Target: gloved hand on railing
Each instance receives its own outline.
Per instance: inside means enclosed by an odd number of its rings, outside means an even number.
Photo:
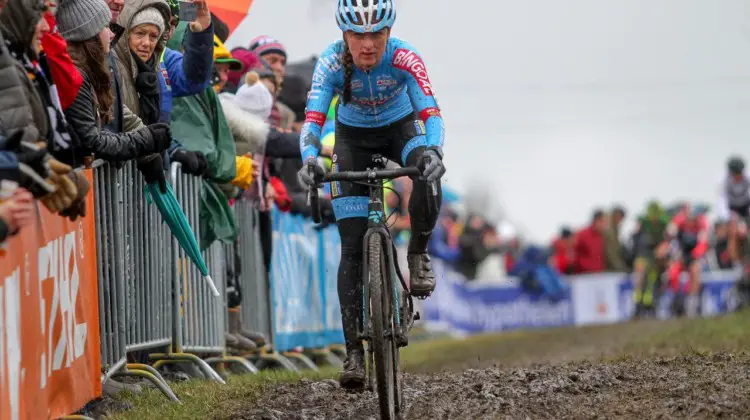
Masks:
[[[138,159],[137,164],[138,169],[144,177],[147,184],[158,184],[160,190],[163,194],[167,192],[167,184],[165,172],[163,168],[163,160],[160,154],[152,154]]]
[[[153,148],[152,153],[160,153],[168,149],[172,142],[172,135],[170,125],[166,123],[155,123],[147,126],[152,135],[153,143]]]
[[[15,153],[19,163],[25,164],[43,178],[47,178],[49,175],[50,169],[47,163],[48,152],[46,148],[37,148],[36,146],[32,147],[25,143],[26,147],[22,147],[20,151]]]
[[[176,148],[169,157],[174,161],[181,163],[183,172],[190,175],[201,176],[208,170],[208,163],[202,152],[198,151],[192,151],[181,148]]]
[[[69,207],[61,212],[60,213],[61,216],[68,217],[71,221],[75,221],[79,217],[86,217],[86,199],[90,186],[88,181],[83,174],[79,172],[71,171],[67,176],[74,180],[78,192],[77,196]]]
[[[41,198],[42,202],[49,211],[53,213],[57,213],[70,207],[75,199],[78,197],[78,190],[74,181],[69,175],[73,168],[52,158],[47,161],[50,169],[50,176],[48,181],[57,188],[54,192]]]
[[[35,198],[40,198],[55,192],[56,187],[47,181],[50,174],[50,169],[47,162],[49,157],[46,147],[24,142],[20,142],[20,136],[13,140],[9,140],[8,143],[15,143],[17,150],[15,154],[18,161],[19,172],[20,174],[19,184],[32,193]]]

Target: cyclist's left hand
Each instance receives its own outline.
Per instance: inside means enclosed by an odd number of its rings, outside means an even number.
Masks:
[[[314,158],[310,158],[298,172],[298,182],[300,186],[306,190],[309,190],[313,186],[319,183],[325,175],[325,171]]]
[[[418,160],[418,166],[422,171],[421,180],[425,180],[429,182],[433,182],[438,180],[445,174],[446,170],[439,153],[434,149],[427,149]]]

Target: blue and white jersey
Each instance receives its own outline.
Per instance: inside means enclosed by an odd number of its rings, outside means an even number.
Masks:
[[[344,124],[355,127],[382,127],[397,121],[416,111],[425,125],[427,147],[436,146],[442,147],[444,140],[444,123],[423,60],[417,51],[407,43],[397,38],[390,37],[383,58],[377,66],[369,71],[363,71],[353,66],[351,81],[351,100],[345,104],[340,104],[337,110],[337,120]],[[331,44],[323,53],[316,64],[306,109],[306,119],[301,131],[300,144],[303,162],[318,155],[321,133],[331,101],[336,94],[342,95],[345,77],[343,61],[344,41],[340,40]]]

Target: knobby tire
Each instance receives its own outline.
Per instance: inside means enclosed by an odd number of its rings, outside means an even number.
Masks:
[[[387,339],[385,335],[387,330],[392,330],[392,322],[393,316],[390,301],[390,291],[385,289],[389,286],[385,280],[385,261],[383,251],[382,238],[381,234],[372,234],[369,240],[369,250],[368,257],[371,316],[373,332],[371,339],[374,351],[376,381],[381,415],[381,419],[386,420],[396,419],[396,412],[394,378],[394,338]]]

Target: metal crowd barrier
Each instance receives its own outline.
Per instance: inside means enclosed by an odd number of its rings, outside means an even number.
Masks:
[[[169,262],[171,258],[171,234],[156,206],[148,203],[144,192],[145,182],[136,167],[135,161],[130,161],[121,169],[124,173],[125,185],[122,203],[125,229],[125,258],[128,263],[127,268],[128,323],[127,352],[169,347],[172,340],[171,282],[172,268]]]
[[[238,239],[235,245],[238,249],[242,266],[239,282],[242,292],[241,318],[243,326],[247,329],[262,333],[267,337],[270,343],[274,342],[273,316],[272,311],[271,292],[268,273],[263,260],[263,253],[259,229],[259,213],[249,200],[240,199],[235,201],[233,206],[238,230]],[[288,359],[274,350],[270,344],[261,350],[255,359],[257,366],[261,368],[274,366],[293,371],[299,371],[298,367]]]
[[[242,324],[248,329],[262,333],[273,343],[273,331],[272,314],[270,298],[270,289],[263,259],[259,230],[259,219],[258,212],[248,200],[235,200],[234,207],[238,230],[238,239],[237,244],[242,265],[240,280],[240,285],[242,289],[243,299],[241,314]]]
[[[130,375],[148,379],[173,400],[178,400],[156,369],[167,364],[195,364],[202,376],[223,383],[223,379],[212,366],[222,371],[225,365],[231,365],[244,372],[257,372],[257,368],[248,360],[257,360],[260,367],[275,366],[291,370],[311,365],[304,356],[278,354],[270,344],[254,355],[235,357],[227,355],[223,335],[227,328],[226,288],[228,268],[232,269],[235,245],[242,261],[239,283],[243,290],[242,320],[244,328],[264,333],[273,344],[274,328],[269,278],[263,259],[259,230],[259,213],[248,200],[237,200],[234,205],[239,238],[235,244],[215,243],[203,253],[211,275],[221,294],[220,299],[213,296],[198,270],[173,237],[155,205],[148,202],[144,192],[144,182],[133,160],[119,167],[98,160],[93,164],[99,285],[101,352],[104,382],[111,377]],[[174,163],[170,169],[170,182],[196,237],[200,238],[200,201],[203,179],[182,174],[179,163]],[[155,362],[152,367],[145,363],[128,363],[128,356],[138,357],[141,352]],[[161,348],[165,350],[161,353],[150,353]]]
[[[136,349],[147,348],[149,344],[169,344],[171,334],[164,330],[164,313],[150,314],[156,321],[152,322],[137,311],[145,305],[137,299],[152,298],[134,287],[146,287],[151,292],[160,287],[147,284],[146,279],[136,277],[143,272],[135,269],[133,255],[141,252],[134,249],[134,231],[138,221],[133,219],[131,210],[136,193],[134,185],[141,185],[140,194],[143,194],[141,176],[135,172],[135,162],[129,162],[119,169],[108,163],[96,160],[93,165],[97,245],[98,292],[100,307],[100,350],[103,368],[102,382],[106,382],[110,377],[129,376],[141,377],[150,381],[173,401],[180,401],[155,368],[143,363],[127,363],[127,352]],[[163,308],[164,291],[162,287],[161,296]],[[142,324],[138,325],[137,320],[143,320]]]
[[[126,360],[125,317],[125,283],[123,227],[119,204],[122,200],[123,174],[111,166],[101,161],[96,161],[93,169],[96,223],[97,257],[100,335],[101,339],[100,348],[103,369],[108,376],[124,367]]]
[[[157,368],[162,365],[188,362],[196,365],[206,377],[224,383],[223,379],[209,365],[231,364],[246,372],[257,373],[257,368],[246,359],[227,355],[224,342],[227,312],[226,301],[226,262],[224,246],[217,241],[203,253],[209,272],[221,295],[218,299],[211,292],[198,269],[184,252],[175,239],[169,236],[172,240],[171,256],[164,261],[173,261],[171,296],[172,300],[172,316],[175,321],[172,333],[172,347],[169,352],[150,355],[158,361],[153,366]],[[198,240],[200,237],[200,200],[203,180],[198,177],[182,174],[180,163],[174,163],[170,169],[170,180],[177,198]],[[205,361],[195,354],[210,356]]]

